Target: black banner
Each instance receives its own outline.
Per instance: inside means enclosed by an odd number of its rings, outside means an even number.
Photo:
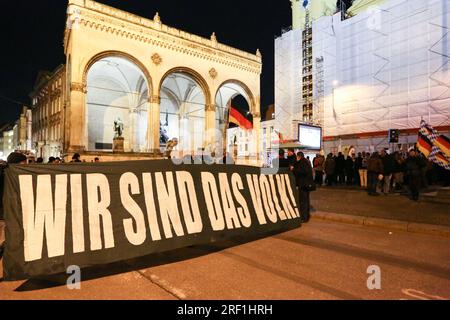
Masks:
[[[17,165],[6,168],[4,202],[6,229],[6,245],[3,263],[5,280],[21,280],[39,276],[66,272],[69,266],[87,267],[121,261],[193,245],[205,244],[242,235],[251,236],[299,227],[301,223],[297,193],[293,176],[287,172],[274,175],[263,175],[260,168],[230,165],[176,165],[170,161],[137,161],[93,164],[39,165]]]

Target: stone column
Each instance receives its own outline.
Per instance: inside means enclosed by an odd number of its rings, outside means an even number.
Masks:
[[[69,120],[70,132],[70,143],[69,152],[81,152],[86,150],[88,145],[87,136],[86,106],[86,94],[87,92],[86,87],[83,83],[71,82],[70,105]]]
[[[204,146],[207,150],[205,151],[212,151],[207,149],[211,148],[215,146],[216,138],[216,109],[215,105],[206,105],[205,108],[205,141]]]
[[[259,165],[261,157],[261,133],[262,135],[261,128],[261,116],[260,112],[257,112],[253,113],[253,127],[254,125],[253,134],[253,138],[255,142],[255,144],[253,152],[256,153],[256,159],[255,159],[258,165]]]
[[[149,100],[149,104],[150,104],[148,112],[148,125],[147,136],[148,152],[156,154],[160,152],[160,109],[161,99],[158,95],[153,95]]]
[[[133,152],[139,152],[138,137],[137,138],[138,132],[138,112],[139,112],[137,108],[134,108],[130,110],[130,121],[129,125],[130,142],[130,150]]]

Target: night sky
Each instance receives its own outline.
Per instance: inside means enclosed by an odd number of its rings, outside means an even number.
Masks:
[[[215,31],[219,42],[253,53],[259,48],[263,55],[263,74],[261,80],[261,105],[263,109],[274,102],[274,39],[281,34],[281,29],[291,26],[291,9],[289,0],[272,0],[268,1],[246,0],[230,0],[226,1],[194,0],[189,1],[177,0],[172,1],[164,0],[99,0],[99,2],[145,17],[152,19],[157,10],[164,24],[208,38]],[[0,21],[0,30],[2,42],[0,65],[0,123],[11,122],[17,119],[20,112],[20,104],[30,105],[29,94],[32,90],[39,70],[54,70],[60,64],[65,62],[63,47],[63,36],[65,25],[67,1],[63,0],[16,0],[2,2],[2,17]]]

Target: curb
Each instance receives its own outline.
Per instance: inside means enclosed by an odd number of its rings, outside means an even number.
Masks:
[[[331,221],[376,228],[380,228],[399,231],[432,235],[446,237],[450,238],[450,227],[437,225],[418,223],[395,220],[375,218],[360,216],[322,212],[317,212],[311,213],[312,220]]]

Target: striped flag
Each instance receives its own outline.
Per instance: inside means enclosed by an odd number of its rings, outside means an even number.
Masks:
[[[450,139],[443,135],[439,135],[439,134],[435,129],[430,126],[424,121],[422,121],[421,124],[420,132],[428,138],[433,144],[434,145],[440,149],[440,151],[448,157],[450,157]]]
[[[416,144],[419,151],[425,155],[429,160],[450,171],[450,141],[445,135],[441,135],[424,121],[422,121],[420,126],[417,144]]]
[[[433,148],[433,144],[431,142],[426,136],[421,133],[423,132],[419,132],[419,135],[418,140],[416,145],[418,150],[428,158],[429,157],[431,153]]]
[[[430,155],[429,158],[429,160],[448,170],[450,170],[450,159],[443,154],[438,147],[434,146],[433,145],[433,150]]]
[[[253,129],[253,123],[249,120],[243,115],[235,108],[232,106],[230,107],[229,122],[237,125],[241,128],[249,130]]]

